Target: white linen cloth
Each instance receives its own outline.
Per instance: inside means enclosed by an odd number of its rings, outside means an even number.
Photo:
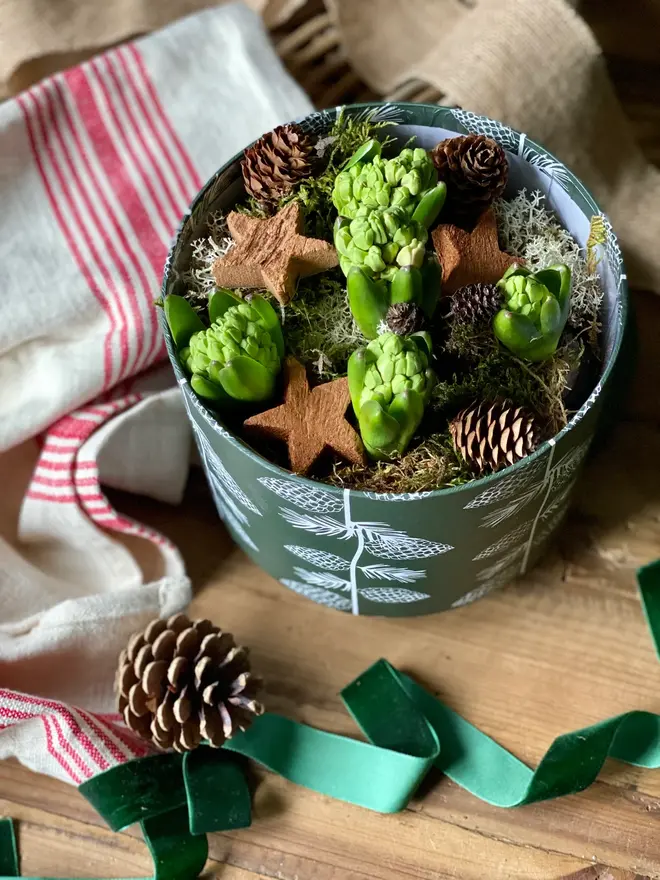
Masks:
[[[0,512],[0,759],[13,754],[28,765],[73,782],[102,768],[111,755],[122,757],[121,734],[108,728],[103,714],[113,710],[112,681],[118,655],[131,633],[156,616],[167,616],[187,607],[192,591],[180,553],[166,538],[114,511],[103,494],[102,484],[139,492],[169,503],[180,501],[188,469],[190,436],[180,397],[167,366],[155,367],[166,355],[153,308],[168,247],[180,218],[205,179],[246,144],[274,126],[311,111],[308,100],[281,67],[257,16],[238,3],[200,13],[45,81],[0,107],[0,264],[4,273],[0,298],[0,453],[0,484],[7,491]],[[161,564],[158,578],[148,583],[128,548],[112,535],[143,538],[155,546]],[[22,505],[11,500],[24,441],[39,453]],[[66,771],[57,755],[71,752],[71,737],[82,751]],[[123,756],[136,754],[133,744]]]

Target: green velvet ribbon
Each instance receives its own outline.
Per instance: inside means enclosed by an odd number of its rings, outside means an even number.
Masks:
[[[258,718],[249,730],[236,736],[220,751],[204,746],[186,755],[162,754],[136,760],[111,769],[79,786],[82,793],[117,832],[139,821],[154,862],[154,880],[196,880],[208,856],[206,833],[245,827],[250,824],[250,793],[239,756],[249,758],[288,780],[334,798],[387,814],[403,809],[432,766],[483,801],[499,807],[513,807],[582,791],[595,780],[607,756],[643,768],[660,768],[660,716],[641,711],[631,711],[556,738],[534,771],[383,659],[378,661],[341,692],[342,700],[368,742],[328,733],[271,713]],[[660,659],[660,560],[638,570],[638,584],[646,618]],[[14,835],[10,820],[1,820],[0,833],[0,880],[19,876]]]

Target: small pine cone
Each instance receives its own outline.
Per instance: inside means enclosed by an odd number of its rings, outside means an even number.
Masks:
[[[424,325],[424,314],[421,308],[415,304],[402,302],[393,304],[389,307],[385,318],[385,322],[389,330],[398,335],[406,336],[416,332],[422,329]]]
[[[502,306],[502,294],[496,285],[478,282],[458,288],[451,297],[450,311],[452,317],[457,323],[477,325],[490,321]]]
[[[299,126],[294,124],[287,124],[278,127],[262,136],[256,143],[244,151],[242,163],[242,172],[246,190],[252,196],[265,208],[270,209],[299,181],[310,176],[312,169],[313,151],[311,141]]]
[[[438,179],[447,183],[447,197],[442,216],[442,223],[452,222],[466,227],[472,225],[494,200],[503,194],[508,178],[508,163],[505,152],[497,142],[483,135],[473,134],[446,139],[440,143],[429,153],[438,172]]]
[[[506,401],[500,401],[494,403],[482,402],[463,410],[450,424],[450,430],[455,449],[475,472],[479,474],[491,473],[512,464],[532,453],[541,440],[541,431],[536,417],[529,412]]]
[[[207,620],[191,621],[185,614],[178,614],[166,620],[154,620],[142,631],[134,634],[120,656],[115,685],[120,713],[131,730],[162,749],[174,748],[178,752],[193,750],[204,738],[214,747],[220,747],[238,730],[245,730],[264,709],[256,699],[261,682],[251,674],[246,648],[237,647],[231,634],[223,632]]]

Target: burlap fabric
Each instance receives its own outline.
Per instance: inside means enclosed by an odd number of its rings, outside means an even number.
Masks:
[[[612,220],[625,249],[632,284],[660,291],[660,172],[648,163],[632,136],[628,122],[614,92],[594,36],[568,0],[359,0],[256,0],[249,4],[261,11],[285,62],[317,103],[329,104],[373,96],[391,96],[450,102],[499,119],[523,131],[555,153],[590,187]],[[172,19],[211,4],[204,0],[107,0],[0,0],[0,75],[14,91],[38,76],[133,34],[149,31]]]

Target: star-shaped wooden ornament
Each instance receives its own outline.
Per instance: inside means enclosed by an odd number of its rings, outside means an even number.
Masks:
[[[299,202],[292,202],[271,217],[262,219],[231,211],[227,218],[227,225],[235,244],[226,254],[215,261],[212,268],[214,279],[218,285],[230,288],[268,288],[283,306],[294,297],[297,278],[327,270],[338,265],[337,253],[333,245],[324,241],[304,236],[304,218]]]
[[[365,464],[364,446],[358,434],[344,417],[350,402],[350,397],[347,378],[341,378],[310,389],[304,366],[293,357],[287,357],[284,367],[284,404],[251,417],[243,423],[247,430],[282,441],[287,444],[291,470],[300,474],[306,474],[323,452],[329,450],[355,464]]]
[[[479,282],[493,284],[500,280],[507,269],[514,263],[522,264],[524,261],[500,250],[499,246],[496,218],[493,209],[488,209],[481,217],[473,230],[468,232],[452,224],[440,224],[432,233],[432,241],[442,267],[442,292],[449,294],[466,285]]]

